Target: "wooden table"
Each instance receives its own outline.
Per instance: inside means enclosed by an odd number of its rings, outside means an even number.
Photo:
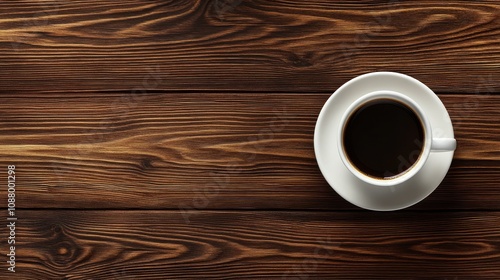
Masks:
[[[0,279],[443,279],[500,279],[500,16],[500,2],[494,1],[262,1],[258,0],[176,1],[105,0],[101,1],[25,0],[0,2],[0,161],[4,176],[1,190],[2,220],[7,224],[7,165],[16,165],[16,273],[7,271],[8,229],[2,226]],[[421,203],[402,211],[384,213],[361,210],[345,201],[334,192],[320,174],[313,152],[313,131],[319,111],[332,92],[354,76],[373,71],[397,71],[416,77],[436,92],[449,110],[459,144],[450,171],[440,187]]]

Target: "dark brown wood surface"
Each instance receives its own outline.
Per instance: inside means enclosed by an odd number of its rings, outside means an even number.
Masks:
[[[392,0],[380,1],[224,0],[201,1],[187,0],[152,1],[138,0],[70,1],[56,0],[40,1],[26,0],[22,1],[3,1],[0,5],[1,54],[0,89],[6,92],[96,90],[129,90],[140,85],[148,72],[154,71],[162,82],[158,88],[183,91],[198,90],[226,90],[292,92],[332,92],[345,81],[360,74],[380,70],[387,70],[407,73],[422,81],[435,90],[446,92],[474,92],[485,76],[493,75],[494,80],[487,80],[486,85],[500,91],[497,81],[500,71],[497,58],[500,54],[500,8],[497,0],[481,1],[404,1]]]
[[[313,133],[317,115],[330,94],[172,94],[149,94],[143,95],[90,93],[31,94],[3,97],[1,105],[0,165],[16,164],[20,186],[18,205],[29,208],[82,208],[175,209],[179,207],[211,209],[356,209],[333,192],[321,175],[314,156]],[[415,205],[415,209],[500,209],[499,197],[500,167],[500,95],[474,95],[464,102],[464,95],[439,95],[451,114],[459,147],[455,155],[451,170],[438,191],[422,203]]]
[[[500,260],[500,213],[418,213],[343,212],[221,211],[191,212],[188,223],[175,211],[39,211],[22,211],[24,219],[19,229],[19,258],[24,260],[19,266],[19,279],[233,279],[237,278],[254,279],[276,278],[281,279],[408,279],[498,279],[498,264]]]
[[[2,224],[0,247],[0,279],[443,279],[500,279],[500,40],[500,3],[496,1],[273,1],[247,0],[173,1],[111,0],[99,1],[25,0],[0,2],[0,169],[16,164],[17,264],[16,274],[6,271],[8,229]],[[319,111],[332,92],[354,76],[373,71],[399,71],[419,79],[436,92],[446,106],[453,121],[458,147],[449,173],[437,190],[422,202],[399,212],[383,213],[362,210],[346,202],[331,189],[319,172],[313,150],[313,130]],[[7,174],[0,192],[0,220],[7,219]]]

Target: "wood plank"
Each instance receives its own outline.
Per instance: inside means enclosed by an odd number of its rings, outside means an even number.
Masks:
[[[337,195],[324,180],[316,164],[313,148],[313,132],[317,116],[329,94],[149,94],[145,95],[88,93],[2,96],[0,104],[0,166],[17,165],[18,207],[29,208],[81,208],[218,209],[356,209]],[[439,190],[413,209],[500,209],[498,188],[500,180],[500,132],[498,124],[500,117],[500,95],[441,95],[455,125],[458,148],[450,171]],[[6,193],[6,189],[0,189],[0,196]]]
[[[190,213],[188,223],[178,211],[19,211],[16,231],[16,279],[262,279],[410,279],[449,279],[497,279],[500,274],[500,214],[496,212],[461,212],[443,213],[395,212],[391,213],[363,212],[218,212],[202,211]]]
[[[140,0],[66,1],[59,0],[43,1],[24,0],[0,2],[0,93],[35,91],[129,90],[143,87],[144,80],[152,79],[148,89],[171,90],[231,90],[287,92],[331,92],[349,79],[360,74],[380,70],[396,71],[412,75],[439,92],[475,92],[500,91],[498,80],[500,73],[500,5],[497,0],[467,1],[374,1],[312,1],[288,0],[271,2],[262,0],[243,1],[237,0],[144,1]]]

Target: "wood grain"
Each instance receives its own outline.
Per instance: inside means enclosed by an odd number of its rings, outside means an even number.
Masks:
[[[25,0],[21,1],[1,1],[0,6],[0,93],[25,92],[128,90],[143,87],[144,79],[153,74],[157,82],[151,89],[182,91],[212,91],[331,92],[347,80],[363,73],[381,70],[402,72],[414,76],[438,92],[498,92],[500,71],[500,6],[497,0],[469,1],[355,1],[311,1],[289,0],[280,1],[202,0],[148,1],[139,0],[69,1],[56,0],[42,1]]]
[[[18,208],[79,208],[102,209],[110,208],[145,209],[338,209],[358,209],[339,197],[324,180],[316,164],[313,147],[313,134],[316,118],[329,94],[193,94],[126,94],[109,93],[21,94],[10,97],[2,96],[0,105],[0,165],[17,164]],[[440,95],[454,122],[458,147],[450,172],[436,192],[412,209],[500,209],[498,188],[500,179],[500,130],[498,124],[500,117],[500,95]]]
[[[498,279],[500,272],[500,94],[500,3],[495,0],[465,1],[425,1],[365,0],[361,1],[235,0],[78,0],[0,1],[0,168],[16,164],[16,275],[0,271],[0,279],[353,279]],[[332,91],[359,74],[380,70],[400,72],[414,76],[439,93],[453,120],[458,146],[449,174],[435,193],[410,209],[389,213],[362,211],[341,198],[327,185],[318,169],[313,152],[313,130],[318,113]],[[6,188],[0,188],[0,197],[6,198]],[[4,239],[0,252],[8,252]],[[0,219],[6,220],[6,211],[0,211]],[[5,225],[1,236],[8,237]]]
[[[18,225],[17,260],[16,279],[268,279],[497,279],[500,272],[500,214],[496,212],[478,214],[468,212],[444,213],[316,212],[291,212],[212,211],[194,212],[187,223],[180,212],[172,211],[20,211]]]

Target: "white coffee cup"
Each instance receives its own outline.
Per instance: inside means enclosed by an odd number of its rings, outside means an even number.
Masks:
[[[432,135],[431,123],[419,105],[412,99],[398,92],[392,91],[382,90],[369,93],[354,101],[348,108],[342,116],[338,133],[338,151],[343,163],[351,173],[361,180],[369,184],[376,186],[392,186],[400,184],[408,180],[417,174],[424,165],[431,153],[446,151],[454,151],[456,147],[456,140],[453,138],[439,138]],[[365,174],[355,167],[346,154],[344,147],[344,129],[349,118],[357,109],[368,102],[379,100],[385,100],[390,99],[401,103],[412,109],[422,124],[424,134],[422,146],[415,156],[419,158],[414,162],[412,166],[389,178],[375,178]]]

